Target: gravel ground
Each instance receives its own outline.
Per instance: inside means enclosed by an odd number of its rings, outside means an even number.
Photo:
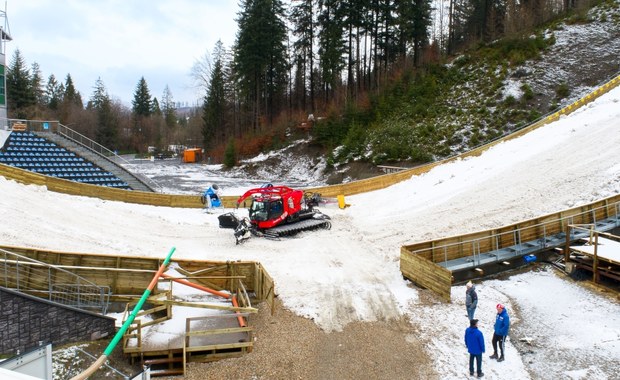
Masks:
[[[276,311],[272,317],[267,305],[261,304],[259,313],[250,320],[256,331],[254,348],[252,352],[239,358],[229,359],[211,363],[193,363],[189,365],[185,378],[189,380],[206,379],[359,379],[365,378],[380,379],[439,379],[426,352],[426,344],[418,338],[416,327],[405,319],[394,320],[372,323],[351,323],[341,332],[324,333],[313,321],[295,315],[281,306],[280,302],[276,300]]]
[[[403,318],[371,323],[356,322],[348,324],[343,331],[327,333],[320,329],[312,320],[298,316],[284,308],[277,298],[274,316],[266,303],[259,304],[259,312],[248,321],[255,331],[254,351],[241,357],[206,363],[189,363],[185,377],[180,376],[158,377],[156,379],[173,380],[185,379],[192,380],[210,380],[229,379],[245,380],[310,379],[314,380],[331,379],[388,379],[392,380],[407,379],[439,379],[428,355],[428,345],[420,336],[418,326]],[[87,369],[94,359],[86,357],[72,346],[54,351],[54,378],[68,379]],[[114,369],[127,375],[138,373],[141,368],[139,363],[131,364],[118,348],[109,360]],[[78,347],[97,358],[108,344],[109,339],[82,343]],[[108,368],[101,368],[90,379],[123,379],[122,375]],[[435,298],[424,290],[420,290],[421,304],[437,302]]]

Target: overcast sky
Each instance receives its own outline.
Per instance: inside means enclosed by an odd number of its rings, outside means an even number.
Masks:
[[[234,0],[178,0],[172,1],[150,0],[100,0],[94,1],[8,0],[6,6],[9,30],[13,40],[7,44],[7,64],[11,63],[15,49],[19,49],[29,68],[34,62],[38,62],[45,82],[52,73],[58,81],[64,82],[67,74],[71,74],[75,85],[85,102],[92,96],[95,82],[100,76],[111,97],[119,99],[129,107],[138,82],[143,75],[146,80],[151,94],[161,100],[165,85],[169,86],[175,102],[195,102],[202,99],[203,93],[193,88],[193,81],[190,74],[192,65],[212,50],[217,40],[221,39],[225,46],[230,47],[234,42],[237,26],[238,1]]]

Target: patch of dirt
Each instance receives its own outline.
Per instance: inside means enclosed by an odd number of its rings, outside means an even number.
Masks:
[[[339,184],[352,181],[375,177],[381,175],[386,174],[376,165],[368,162],[354,161],[339,166],[338,168],[327,171],[326,183],[329,185]]]
[[[426,343],[419,336],[419,328],[405,318],[368,323],[359,322],[348,324],[343,331],[328,333],[321,330],[312,320],[298,316],[282,307],[281,302],[276,299],[276,309],[274,315],[265,303],[259,305],[259,313],[248,320],[255,331],[253,351],[241,357],[206,363],[189,363],[185,376],[157,377],[161,379],[176,380],[183,378],[190,380],[213,379],[268,380],[277,379],[431,379],[439,379],[426,350]],[[103,352],[111,340],[105,339],[55,349],[53,354],[54,368],[54,378],[64,379],[73,377],[87,369]],[[104,366],[88,379],[121,379],[140,372],[142,368],[139,362],[132,364],[118,346],[110,357],[108,363],[114,370]],[[87,352],[96,358],[89,357],[79,350]]]
[[[189,365],[186,379],[306,379],[359,379],[370,378],[393,379],[439,379],[426,352],[424,342],[419,339],[416,328],[404,318],[395,320],[367,323],[354,323],[347,325],[342,332],[325,333],[311,320],[298,316],[283,308],[280,302],[276,299],[276,311],[272,317],[266,305],[261,305],[259,314],[250,321],[256,332],[254,351],[242,357],[210,363],[193,363]]]

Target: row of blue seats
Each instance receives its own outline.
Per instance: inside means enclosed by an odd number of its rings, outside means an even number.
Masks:
[[[31,148],[23,147],[18,147],[10,146],[5,149],[5,154],[16,154],[21,153],[22,155],[26,154],[37,153],[61,153],[70,154],[75,156],[75,153],[69,152],[64,149],[56,147],[29,147]]]
[[[87,179],[98,179],[98,181],[123,182],[113,175],[109,174],[107,175],[103,173],[73,173],[61,172],[44,169],[36,169],[31,171],[51,176],[68,179],[80,178]]]
[[[8,158],[4,159],[0,156],[0,163],[4,163],[16,167],[27,170],[38,171],[37,169],[44,169],[70,173],[75,172],[107,173],[110,177],[114,175],[96,166],[89,162],[84,161],[80,162],[53,162],[46,160],[37,161],[32,159],[19,161],[17,160]]]
[[[43,155],[28,156],[24,155],[20,156],[10,155],[0,155],[0,160],[11,162],[36,162],[40,161],[51,162],[79,163],[88,161],[78,157],[55,156]]]
[[[31,132],[27,131],[13,131],[10,136],[13,137],[38,137],[37,135]]]
[[[8,140],[11,144],[15,145],[19,145],[29,143],[52,143],[47,140],[41,137],[18,137],[10,136]]]
[[[34,171],[43,170],[59,172],[74,173],[93,173],[104,174],[111,176],[115,175],[96,167],[86,168],[83,167],[77,168],[49,165],[37,165],[21,164],[13,165],[13,166],[21,169]]]
[[[74,161],[66,159],[59,158],[51,159],[39,158],[41,159],[30,159],[4,158],[0,157],[0,162],[10,165],[26,164],[37,165],[49,165],[71,167],[91,167],[95,166],[91,163],[86,161]]]
[[[46,160],[52,161],[75,162],[89,162],[82,158],[81,157],[65,153],[61,153],[43,154],[43,153],[27,155],[28,154],[16,154],[8,154],[0,155],[0,159],[12,160],[17,162],[21,161]]]
[[[0,155],[0,160],[11,162],[37,162],[41,161],[48,162],[78,163],[83,163],[87,161],[79,157],[53,156],[45,155],[24,156],[26,155],[19,156],[11,155]]]
[[[29,149],[33,148],[52,147],[57,147],[57,145],[53,143],[49,142],[20,142],[22,143],[11,142],[10,146],[14,148],[24,148]]]
[[[56,177],[73,181],[83,183],[93,184],[98,185],[110,187],[129,189],[129,187],[127,183],[120,181],[112,181],[103,179],[95,178],[63,178],[60,176],[54,176]]]
[[[88,162],[73,162],[65,161],[57,160],[59,161],[45,160],[32,160],[24,161],[26,160],[4,159],[0,158],[0,162],[4,163],[8,165],[12,165],[21,167],[24,166],[34,166],[32,167],[47,166],[61,167],[72,168],[91,168],[95,167],[92,163]]]

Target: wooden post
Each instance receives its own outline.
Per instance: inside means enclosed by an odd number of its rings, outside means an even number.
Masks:
[[[596,285],[597,284],[599,279],[598,272],[598,258],[597,254],[598,246],[598,233],[596,233],[594,237],[594,251],[593,272],[593,281]]]
[[[570,234],[571,228],[570,224],[566,226],[566,241],[564,250],[565,258],[565,265],[569,262],[570,256]]]

